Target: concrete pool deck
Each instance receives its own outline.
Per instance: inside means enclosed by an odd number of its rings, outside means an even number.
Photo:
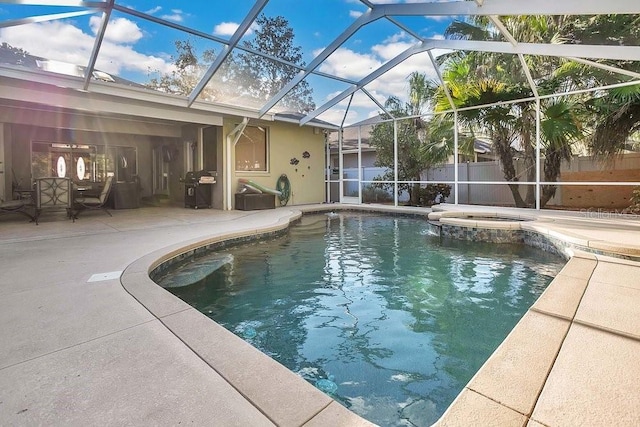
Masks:
[[[85,214],[74,223],[64,219],[64,213],[43,215],[38,226],[19,216],[0,216],[0,343],[0,425],[227,425],[340,426],[369,424],[150,281],[148,270],[186,247],[283,228],[302,211],[340,209],[336,204],[288,207],[264,211],[231,211],[193,210],[175,207],[114,211],[112,218],[99,211]],[[640,418],[640,263],[589,253],[577,253],[452,405],[438,424],[445,425],[565,426],[570,425],[634,425]],[[529,223],[539,232],[597,250],[617,251],[628,256],[640,255],[640,220],[607,218],[607,214],[558,212],[450,206],[446,209],[492,212],[523,212],[538,219]],[[427,215],[428,210],[408,208],[400,210]]]

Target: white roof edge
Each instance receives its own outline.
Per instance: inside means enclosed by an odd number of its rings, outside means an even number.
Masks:
[[[187,113],[191,112],[195,115],[211,114],[223,116],[233,116],[255,118],[259,118],[259,110],[201,101],[194,102],[191,107],[187,107],[187,98],[182,96],[164,93],[142,88],[124,85],[112,82],[92,81],[89,90],[83,90],[83,79],[39,70],[26,69],[22,67],[5,64],[0,64],[0,76],[12,79],[55,87],[58,90],[64,90],[93,95],[122,98],[131,103],[139,102],[152,104],[169,108],[183,110]],[[261,119],[270,121],[274,120],[273,114],[267,114]]]

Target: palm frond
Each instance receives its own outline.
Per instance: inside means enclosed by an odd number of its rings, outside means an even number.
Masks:
[[[464,40],[485,40],[489,39],[490,33],[484,28],[469,22],[455,20],[447,27],[444,33],[445,38]]]

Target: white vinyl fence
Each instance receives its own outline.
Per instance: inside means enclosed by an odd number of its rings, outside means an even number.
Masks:
[[[458,165],[459,194],[458,199],[459,204],[514,206],[514,202],[512,194],[504,179],[500,163],[496,161],[464,163]],[[566,180],[575,172],[596,172],[635,171],[640,170],[640,153],[629,153],[614,159],[608,163],[601,163],[589,157],[575,157],[571,162],[562,164],[562,171]],[[422,174],[422,183],[448,183],[451,187],[451,194],[444,202],[454,203],[455,197],[455,187],[454,164],[449,164],[425,170]],[[358,168],[344,168],[343,173],[343,179],[352,179],[356,181],[344,181],[344,196],[358,197]],[[387,169],[375,167],[364,167],[362,171],[363,177],[363,187],[371,186],[375,178],[383,176]],[[555,196],[547,205],[562,205],[562,198],[563,186],[558,186]],[[526,175],[522,161],[515,161],[517,175],[521,181],[527,181]],[[338,182],[333,182],[331,186],[331,201],[339,201],[339,186]],[[487,185],[466,183],[469,182],[505,182],[504,185],[497,184]],[[399,202],[406,202],[409,195],[405,192],[399,196]],[[526,185],[520,183],[520,192],[524,199],[526,192]],[[339,175],[335,174],[330,177],[332,181],[339,181]],[[393,190],[387,190],[389,197],[393,199]],[[562,182],[563,175],[559,177]]]

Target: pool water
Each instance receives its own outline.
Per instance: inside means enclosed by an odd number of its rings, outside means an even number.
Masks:
[[[522,245],[499,245],[441,240],[428,234],[428,223],[422,219],[353,213],[306,216],[284,236],[235,247],[184,263],[158,281],[173,293],[307,380],[359,415],[382,426],[427,426],[435,422],[563,266],[564,260],[550,254]]]

